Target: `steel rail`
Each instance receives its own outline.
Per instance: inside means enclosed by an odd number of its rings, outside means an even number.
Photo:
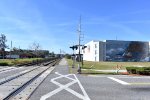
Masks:
[[[61,61],[58,59],[51,61],[45,65],[48,65],[46,66],[51,65],[51,66],[50,66],[42,71],[42,72],[39,73],[32,78],[27,81],[20,86],[14,90],[9,94],[5,97],[4,96],[3,100],[8,100],[12,97],[16,95],[22,90],[28,86],[30,84],[36,79],[43,73],[50,68],[50,67],[55,65],[58,61]],[[42,68],[40,67],[39,67],[37,68]],[[31,70],[30,72],[32,72]],[[27,74],[27,73],[26,72],[26,74]],[[23,75],[22,74],[22,76],[23,76]],[[15,78],[14,77],[14,79],[15,79]],[[6,82],[5,81],[5,83],[6,83]],[[3,82],[3,84],[4,84],[4,83]]]

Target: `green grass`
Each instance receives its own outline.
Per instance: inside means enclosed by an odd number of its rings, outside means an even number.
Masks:
[[[82,68],[87,69],[91,69],[92,64],[93,65],[92,69],[107,70],[114,70],[118,64],[118,66],[123,66],[120,68],[125,70],[127,68],[125,67],[134,66],[136,67],[137,66],[150,67],[150,62],[96,62],[88,61],[84,61],[84,64]],[[71,59],[67,59],[69,66],[73,65],[72,64],[72,60]],[[76,65],[77,67],[77,62]]]
[[[24,59],[0,59],[0,64],[6,63],[9,67],[10,66],[23,63],[32,62],[33,60],[37,60],[38,59],[39,60],[43,58],[26,58]]]
[[[0,59],[0,63],[7,63],[9,65],[13,65],[12,60],[4,59]]]
[[[72,64],[73,64],[73,61],[71,59],[66,59],[68,63],[69,66],[69,73],[75,74],[77,72],[76,70],[77,70],[77,63],[74,69],[72,69]],[[75,70],[74,70],[75,69]]]
[[[72,66],[73,61],[70,59],[66,59],[68,63],[69,66]]]
[[[121,66],[121,69],[124,70],[127,68],[125,67],[134,66],[140,66],[149,67],[150,66],[150,62],[98,62],[84,61],[84,65],[83,68],[87,69],[91,68],[92,64],[93,65],[92,69],[107,70],[114,70],[118,64],[118,66]]]
[[[113,72],[103,72],[92,70],[88,69],[86,70],[82,70],[82,74],[99,74],[112,75],[117,75],[117,73]]]
[[[121,69],[122,70],[126,70],[126,67],[134,66],[132,67],[136,66],[135,67],[137,66],[150,67],[150,62],[96,62],[88,61],[84,61],[84,65],[83,65],[82,69],[88,69],[86,70],[82,70],[82,73],[98,74],[115,74],[113,73],[107,73],[103,72],[95,71],[94,70],[116,70],[117,64],[118,66],[122,66]],[[72,60],[71,59],[67,59],[69,67],[70,66],[72,66]],[[72,71],[73,73],[72,68],[69,69],[71,73]],[[76,66],[77,68],[77,64],[78,64],[76,61]],[[92,70],[90,69],[95,69],[93,70]],[[92,66],[94,67],[91,67]]]

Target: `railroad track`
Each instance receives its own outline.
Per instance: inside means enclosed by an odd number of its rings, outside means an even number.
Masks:
[[[22,71],[11,76],[5,77],[7,78],[0,79],[0,100],[27,100],[32,93],[38,86],[38,85],[42,83],[42,82],[46,77],[46,76],[55,68],[51,66],[53,66],[61,59],[54,59],[54,60],[44,63],[40,66],[37,66],[29,67],[29,69]]]
[[[5,68],[1,68],[0,71],[1,72],[10,70],[15,69],[16,69],[16,67],[3,67]]]

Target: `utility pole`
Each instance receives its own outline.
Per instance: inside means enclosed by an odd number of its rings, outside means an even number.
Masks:
[[[79,54],[78,57],[79,57],[78,70],[79,75],[81,72],[81,67],[80,63],[81,61],[81,56],[80,47],[81,43],[80,45],[81,41],[81,17],[80,15],[79,23],[78,36],[78,40],[79,46],[78,44],[79,48],[78,46],[79,50]]]

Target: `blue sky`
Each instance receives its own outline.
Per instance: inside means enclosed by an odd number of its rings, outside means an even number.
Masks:
[[[70,46],[77,43],[77,31],[79,20],[79,16],[82,15],[82,33],[84,34],[84,38],[82,42],[83,44],[92,40],[101,40],[112,39],[110,40],[116,39],[123,40],[135,40],[150,41],[150,0],[1,0],[0,5],[0,32],[6,35],[7,39],[7,43],[10,47],[10,42],[13,41],[13,46],[22,48],[23,49],[28,49],[31,44],[36,41],[42,46],[42,49],[46,49],[50,51],[55,51],[53,52],[58,53],[60,49],[64,50],[66,52],[70,53],[72,52],[69,47]]]

